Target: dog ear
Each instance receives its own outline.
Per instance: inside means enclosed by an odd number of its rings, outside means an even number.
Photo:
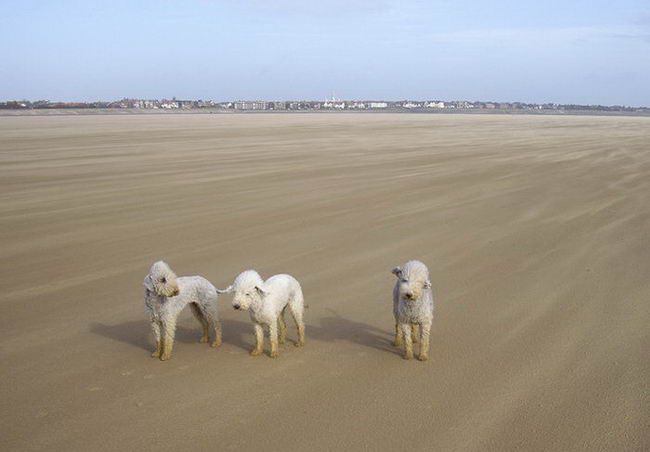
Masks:
[[[428,280],[427,279],[424,283],[424,288],[426,289],[430,289],[432,286],[431,282]]]
[[[255,286],[255,288],[258,293],[261,297],[263,297],[267,294],[266,293],[263,289],[258,286]]]
[[[144,280],[143,284],[145,288],[151,292],[154,292],[154,287],[151,280],[151,276],[149,275],[147,275]]]
[[[400,277],[401,277],[402,272],[402,268],[400,266],[396,266],[398,267],[393,268],[391,272],[399,278]]]

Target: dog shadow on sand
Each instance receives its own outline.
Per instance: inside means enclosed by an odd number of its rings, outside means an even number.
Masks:
[[[109,324],[98,322],[91,323],[89,327],[90,332],[112,340],[125,343],[144,350],[153,350],[154,342],[149,322],[145,320],[135,320],[116,324]],[[223,342],[237,346],[248,351],[252,347],[250,339],[253,334],[251,323],[237,320],[222,319],[223,335]],[[177,323],[175,338],[175,343],[185,343],[189,344],[198,343],[201,333],[200,325],[190,326],[193,319]]]
[[[393,346],[393,333],[364,323],[345,318],[333,310],[327,309],[329,315],[322,317],[310,319],[307,314],[306,335],[307,345],[311,341],[328,343],[333,345],[339,341],[345,341],[371,348],[384,352],[399,354],[399,350]],[[89,332],[116,341],[128,344],[134,347],[150,351],[155,347],[149,323],[146,319],[113,324],[94,322],[89,325]],[[254,342],[254,333],[252,323],[248,321],[222,319],[224,343],[234,345],[249,352]],[[193,325],[194,318],[180,321],[176,329],[175,342],[189,344],[198,343],[201,332],[199,325]],[[295,327],[289,314],[286,318],[289,329],[288,338],[290,344],[295,338]]]
[[[324,342],[333,343],[339,341],[345,341],[371,348],[381,351],[399,354],[399,350],[393,346],[394,337],[393,332],[378,328],[374,326],[364,323],[345,318],[332,309],[327,309],[329,315],[314,319],[306,327],[306,332],[307,340],[311,339]]]

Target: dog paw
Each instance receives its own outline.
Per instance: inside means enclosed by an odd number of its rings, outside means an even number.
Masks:
[[[420,361],[427,361],[429,359],[428,356],[429,355],[419,355],[418,358]]]
[[[413,355],[411,354],[407,354],[403,355],[403,357],[405,360],[409,360],[413,359]]]
[[[221,341],[213,341],[210,345],[210,347],[215,348],[219,347],[221,345]]]
[[[208,336],[203,336],[199,339],[199,343],[207,343],[209,340]]]
[[[170,359],[171,357],[171,355],[165,354],[161,354],[160,356],[160,360],[162,361],[166,361]]]
[[[296,347],[300,347],[304,346],[304,342],[299,341],[295,343],[294,346]]]
[[[262,350],[254,349],[250,352],[250,356],[258,356],[262,354]]]
[[[160,358],[160,352],[157,351],[150,354],[152,355],[149,355],[153,358]]]
[[[268,355],[272,358],[276,358],[280,355],[279,354],[276,350],[275,352],[272,352]]]

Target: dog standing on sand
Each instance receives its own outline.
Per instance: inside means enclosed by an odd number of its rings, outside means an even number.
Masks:
[[[434,307],[433,296],[428,268],[421,261],[413,260],[401,266],[395,267],[391,272],[396,276],[397,280],[393,290],[393,309],[395,320],[395,346],[401,347],[404,342],[404,359],[413,359],[413,342],[417,342],[418,326],[420,330],[420,352],[417,359],[424,361],[428,359],[430,329],[432,324]]]
[[[144,279],[144,301],[146,309],[150,317],[151,325],[156,343],[156,350],[150,355],[163,361],[171,358],[176,326],[177,317],[188,303],[194,315],[201,324],[203,333],[200,339],[200,343],[207,343],[209,339],[209,331],[211,327],[214,331],[214,339],[210,345],[215,348],[222,344],[222,330],[218,315],[217,299],[218,295],[217,289],[206,279],[200,276],[178,277],[164,261],[158,261],[152,265],[151,269]]]
[[[286,340],[286,323],[283,316],[288,307],[297,326],[298,339],[295,344],[298,348],[304,344],[304,332],[305,328],[303,319],[304,309],[304,300],[302,290],[298,281],[290,275],[283,274],[275,275],[264,281],[255,270],[247,270],[238,275],[232,285],[218,293],[227,293],[234,292],[233,307],[237,310],[248,310],[255,327],[256,345],[251,352],[251,356],[257,356],[263,353],[264,339],[264,327],[268,326],[271,345],[270,357],[274,358],[278,357],[278,343],[283,344]]]

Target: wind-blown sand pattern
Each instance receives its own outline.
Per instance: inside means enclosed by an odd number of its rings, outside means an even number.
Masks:
[[[279,115],[0,117],[0,261],[3,274],[0,301],[0,450],[442,450],[649,450],[650,434],[650,118],[347,114]],[[286,271],[301,281],[306,300],[307,345],[302,349],[285,344],[277,360],[247,356],[255,340],[248,315],[231,309],[229,295],[220,298],[225,344],[218,350],[197,343],[201,330],[188,309],[181,316],[172,361],[162,362],[149,358],[153,345],[142,301],[142,279],[156,259],[164,259],[181,275],[204,275],[216,286],[224,289],[241,270],[253,267],[265,277]],[[429,362],[404,361],[392,345],[392,267],[410,259],[423,260],[431,271],[436,307]],[[296,338],[290,322],[289,340]]]

